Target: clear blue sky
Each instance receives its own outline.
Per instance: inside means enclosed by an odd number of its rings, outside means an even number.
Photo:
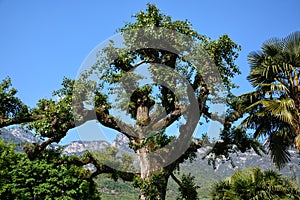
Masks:
[[[263,42],[272,37],[283,37],[294,31],[300,30],[300,0],[253,0],[249,1],[235,0],[186,0],[182,1],[118,0],[60,0],[28,0],[24,1],[10,0],[0,0],[0,79],[10,76],[13,84],[18,90],[18,96],[27,104],[33,107],[40,98],[51,96],[52,91],[60,88],[60,84],[64,76],[75,78],[81,64],[90,51],[98,44],[114,34],[116,29],[122,27],[124,22],[132,20],[131,15],[146,7],[147,2],[155,3],[164,14],[171,15],[173,19],[189,20],[197,31],[214,39],[223,34],[227,33],[236,42],[242,46],[242,51],[237,62],[244,74],[234,80],[240,87],[237,94],[252,90],[245,79],[249,72],[249,66],[247,62],[247,55],[254,50],[258,50]]]

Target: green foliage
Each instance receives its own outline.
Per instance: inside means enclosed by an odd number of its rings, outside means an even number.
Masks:
[[[16,96],[17,90],[14,88],[12,88],[11,78],[5,78],[0,84],[0,123],[2,120],[6,120],[10,118],[20,118],[25,117],[29,114],[29,110],[27,106],[23,104],[23,102],[17,97]]]
[[[127,30],[150,27],[151,26],[159,27],[163,27],[172,30],[182,33],[186,35],[201,39],[206,37],[199,35],[196,31],[192,29],[192,27],[191,23],[186,20],[187,21],[182,21],[178,20],[172,21],[171,17],[163,14],[159,10],[156,5],[148,3],[147,6],[146,11],[141,10],[138,14],[132,16],[136,19],[134,23],[126,23],[124,28],[121,28],[120,31],[123,32]]]
[[[29,129],[33,129],[36,133],[43,137],[51,138],[50,137],[56,138],[55,142],[59,142],[61,138],[63,138],[69,129],[74,127],[74,116],[72,112],[72,93],[74,81],[70,80],[65,77],[62,83],[63,88],[53,93],[54,97],[59,100],[47,99],[42,99],[38,101],[37,107],[32,110],[32,115],[39,115],[43,117],[36,120],[30,123],[28,127]]]
[[[115,169],[115,172],[106,176],[113,178],[116,182],[118,179],[120,174],[118,173],[122,173],[122,171],[132,172],[135,171],[133,164],[133,157],[129,154],[126,153],[120,154],[119,149],[116,147],[107,147],[105,151],[94,151],[91,153],[93,156],[97,161]]]
[[[195,177],[190,174],[187,175],[183,174],[181,180],[182,186],[178,188],[180,194],[177,198],[177,200],[196,200],[200,199],[198,197],[197,189],[200,188],[194,182]]]
[[[237,45],[229,36],[225,34],[216,40],[212,41],[205,45],[205,47],[204,47],[206,51],[211,57],[214,61],[218,69],[225,87],[230,91],[231,87],[232,88],[238,87],[236,85],[232,83],[230,79],[234,77],[236,74],[240,74],[241,73],[238,66],[235,63],[235,61],[238,57],[238,53],[236,52],[241,50],[241,46]]]
[[[121,181],[115,181],[111,179],[111,178],[104,174],[98,175],[95,181],[96,181],[98,186],[98,190],[100,191],[102,199],[105,200],[120,200],[118,199],[127,200],[133,200],[138,199],[139,193],[139,189],[133,187],[132,183],[125,182],[120,180]]]
[[[158,8],[153,4],[148,4],[146,10],[133,15],[135,22],[126,23],[124,27],[118,30],[123,34],[124,40],[124,47],[118,47],[113,42],[99,53],[99,59],[95,65],[89,73],[100,73],[99,78],[99,85],[105,85],[113,91],[116,92],[115,88],[118,81],[125,76],[130,76],[130,80],[123,81],[124,89],[131,95],[128,88],[136,88],[139,79],[138,75],[127,73],[141,63],[150,64],[154,76],[152,80],[163,80],[169,83],[170,87],[177,88],[181,87],[166,73],[155,73],[152,68],[158,68],[154,64],[162,64],[174,69],[187,80],[192,84],[198,72],[195,67],[199,66],[205,72],[204,62],[211,59],[219,70],[222,80],[228,91],[235,85],[230,81],[235,75],[240,73],[237,66],[234,63],[237,57],[240,46],[233,42],[228,35],[224,35],[216,40],[211,40],[208,37],[201,35],[193,29],[191,23],[187,21],[174,20],[169,16],[162,14]],[[175,109],[175,94],[169,89],[161,85],[152,85],[152,91],[156,91],[155,100],[159,100],[165,110],[168,114]],[[130,102],[126,101],[124,107],[129,108],[133,118],[135,117],[135,110],[137,109],[135,101]],[[201,85],[195,85],[195,94],[198,98]],[[182,54],[187,51],[198,56],[191,58]],[[207,76],[203,71],[203,74],[198,74],[198,76]],[[150,48],[154,44],[159,46],[155,48]],[[208,68],[206,73],[211,71]],[[177,35],[171,31],[176,31]],[[101,91],[105,93],[107,89]],[[151,108],[151,103],[147,106]],[[137,99],[135,94],[133,98]],[[194,41],[197,45],[193,45]],[[130,83],[127,87],[126,83]],[[141,98],[141,94],[137,95]],[[197,60],[194,62],[190,61]]]
[[[232,176],[227,178],[224,180],[219,182],[213,186],[212,193],[212,198],[216,200],[219,199],[226,199],[230,200],[234,199],[238,200],[249,199],[285,199],[300,199],[300,190],[297,184],[290,179],[286,178],[274,171],[270,170],[265,172],[258,168],[248,168],[241,171],[235,172]]]
[[[100,196],[96,189],[96,183],[88,181],[83,178],[86,172],[83,168],[70,164],[64,164],[60,163],[66,158],[55,151],[51,150],[43,152],[43,155],[39,159],[32,161],[29,160],[25,154],[15,152],[12,144],[5,145],[3,141],[0,141],[0,198],[4,200],[17,199],[21,200],[32,199],[57,199],[55,200],[64,199],[74,200],[81,199],[89,199],[93,200],[100,199]]]
[[[161,191],[166,189],[166,184],[167,184],[164,173],[163,171],[157,171],[153,173],[152,173],[148,179],[141,179],[143,178],[136,176],[133,182],[133,186],[140,189],[141,192],[147,196],[147,200],[153,200],[159,199],[162,198],[158,195]]]

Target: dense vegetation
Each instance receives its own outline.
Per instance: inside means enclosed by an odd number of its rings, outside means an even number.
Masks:
[[[237,171],[231,176],[222,181],[221,181],[214,185],[212,192],[212,197],[216,200],[220,199],[224,200],[226,199],[230,200],[257,199],[300,199],[300,193],[299,186],[294,183],[293,181],[281,176],[281,175],[274,171],[270,170],[265,172],[258,168],[249,168],[241,171]]]
[[[86,175],[87,171],[80,167],[68,164],[68,160],[73,158],[63,156],[52,150],[46,150],[40,154],[38,159],[32,161],[23,153],[15,152],[15,146],[12,144],[4,144],[4,140],[0,141],[0,198],[3,200],[12,200],[10,199],[26,200],[35,199],[39,200],[50,199],[65,199],[90,199],[92,200],[101,199],[95,184],[90,182],[84,178]]]

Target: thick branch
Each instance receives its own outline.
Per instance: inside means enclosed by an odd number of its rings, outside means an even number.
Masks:
[[[158,121],[162,115],[152,116],[150,117],[151,119],[151,122],[149,127],[151,127],[151,130],[160,130],[165,128],[169,126],[175,122],[186,110],[186,106],[184,105],[180,106],[176,106],[174,111],[169,115],[162,120]],[[151,117],[152,117],[155,119],[153,119]]]
[[[196,141],[192,141],[189,147],[182,153],[180,157],[179,157],[171,163],[164,167],[167,172],[171,173],[178,167],[180,163],[182,163],[191,158],[192,155],[193,157],[193,154],[197,153],[197,150],[202,147],[203,147],[203,142],[198,140]],[[160,156],[172,155],[171,156],[173,155],[169,153],[171,152],[166,152],[166,154],[160,153],[162,154],[157,156],[159,157]],[[175,148],[174,152],[177,153],[178,153]],[[178,146],[176,145],[175,145],[176,147]]]
[[[214,114],[208,111],[208,109],[203,109],[203,114],[212,120],[220,122],[222,124],[224,124],[225,120],[223,118],[216,114]]]
[[[184,162],[184,161],[189,159],[191,154],[196,153],[197,153],[198,149],[202,147],[203,147],[203,145],[202,141],[196,141],[198,142],[193,141],[192,142],[188,149],[174,162],[176,166],[179,164]]]
[[[45,116],[43,115],[30,115],[30,116],[19,118],[4,118],[6,119],[0,118],[0,128],[6,127],[7,126],[14,125],[18,124],[31,122],[42,118],[43,117]]]
[[[96,110],[96,115],[97,119],[102,125],[115,130],[118,131],[123,134],[130,140],[136,138],[136,134],[132,126],[129,125],[117,119],[112,116],[106,111],[103,110],[103,109],[100,109]]]
[[[60,137],[56,137],[58,138],[52,137],[50,138],[44,142],[40,144],[34,143],[34,147],[33,148],[28,146],[29,145],[25,145],[23,148],[25,152],[30,160],[33,160],[39,157],[40,153],[47,148],[47,146],[53,143],[54,142],[59,142],[64,136]]]
[[[107,165],[100,163],[88,152],[86,155],[85,159],[81,160],[77,157],[76,157],[70,161],[62,161],[58,162],[58,164],[62,164],[66,162],[74,164],[78,166],[83,166],[89,164],[93,164],[96,169],[96,171],[92,173],[88,174],[85,175],[84,178],[90,180],[100,174],[111,174],[115,175],[125,181],[133,181],[133,178],[139,173],[133,173],[129,172],[119,171]]]
[[[104,126],[115,130],[123,134],[130,140],[135,139],[136,136],[134,131],[133,127],[115,118],[109,114],[108,110],[107,110],[103,107],[95,110],[82,109],[84,110],[80,111],[80,115],[82,116],[82,120],[76,123],[79,123],[75,125],[79,125],[82,124],[85,122],[91,120],[95,120],[95,118]]]
[[[36,143],[33,143],[35,147],[31,147],[27,145],[24,146],[24,150],[30,160],[33,160],[39,157],[41,152],[45,150],[48,146],[54,142],[58,143],[62,140],[61,139],[65,137],[67,133],[70,129],[75,128],[75,123],[73,118],[64,118],[62,115],[61,119],[55,115],[50,117],[51,121],[50,127],[46,127],[48,128],[48,132],[40,132],[40,135],[44,137],[49,138],[48,139],[40,144]]]

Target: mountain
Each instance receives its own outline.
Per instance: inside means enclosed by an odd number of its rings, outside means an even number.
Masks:
[[[0,139],[3,139],[5,143],[11,142],[12,143],[16,144],[16,148],[15,149],[20,152],[23,151],[23,144],[26,143],[37,143],[41,141],[39,139],[35,137],[33,133],[29,131],[26,131],[20,128],[11,128],[13,129],[0,128]]]
[[[121,150],[121,151],[133,153],[134,151],[131,149],[130,149],[128,145],[129,141],[129,140],[125,135],[121,134],[117,134],[116,138],[113,141],[111,145],[112,146],[117,148]]]
[[[34,135],[31,131],[26,130],[19,128],[14,128],[8,129],[4,128],[0,128],[0,139],[3,139],[5,143],[11,142],[18,145],[16,149],[19,151],[22,151],[22,144],[27,143],[41,143],[42,141],[36,137]],[[79,155],[83,154],[86,150],[93,151],[102,151],[106,149],[111,144],[106,141],[75,141],[65,146],[64,150],[63,148],[63,153],[68,155],[75,154]],[[55,144],[52,144],[52,146],[56,147],[59,145]]]
[[[35,137],[33,133],[29,131],[26,131],[20,128],[9,129],[1,128],[0,129],[0,139],[4,139],[5,142],[10,142],[18,144],[23,143],[34,143],[39,142],[39,139]]]
[[[63,149],[63,154],[71,155],[74,154],[80,155],[84,153],[86,150],[93,151],[103,151],[108,147],[112,145],[106,141],[76,141],[72,142]]]

